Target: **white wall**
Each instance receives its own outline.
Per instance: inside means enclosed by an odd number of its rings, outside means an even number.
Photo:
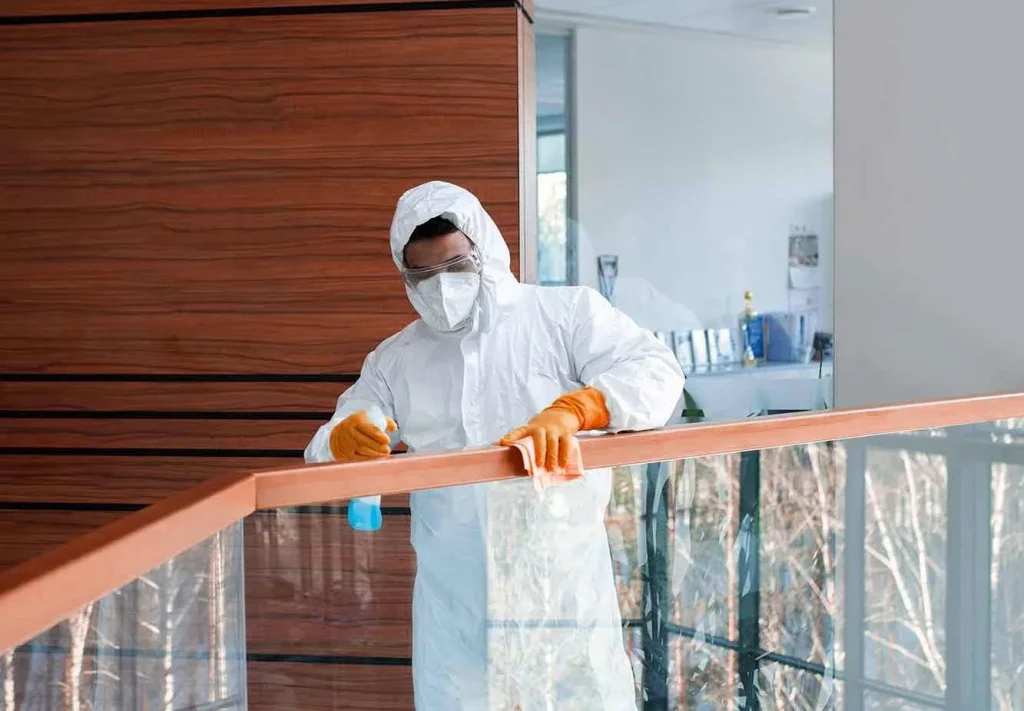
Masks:
[[[574,97],[578,214],[583,234],[580,240],[580,281],[592,285],[596,282],[596,253],[612,253],[621,257],[616,303],[648,328],[681,329],[698,325],[686,322],[688,308],[704,326],[734,326],[745,289],[754,289],[759,310],[787,310],[788,235],[791,223],[806,225],[821,235],[823,264],[831,266],[832,121],[832,57],[828,52],[692,32],[665,32],[599,28],[579,28],[576,39]],[[825,283],[823,311],[831,317],[831,288]]]
[[[836,274],[837,406],[943,397],[1004,390],[1024,390],[1024,328],[1021,323],[1024,258],[1024,38],[1024,3],[1019,0],[836,0]]]

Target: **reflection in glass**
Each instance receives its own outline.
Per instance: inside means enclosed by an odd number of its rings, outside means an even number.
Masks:
[[[538,272],[540,283],[546,285],[560,285],[568,283],[567,260],[568,237],[567,200],[567,174],[564,169],[558,171],[538,174],[539,225],[538,230],[538,248],[539,268]]]
[[[569,155],[570,127],[568,115],[569,48],[570,37],[563,33],[554,34],[541,32],[536,35],[537,91],[537,177],[538,219],[537,243],[538,281],[544,285],[566,285],[575,283],[576,265],[571,263],[573,251],[569,234],[569,192],[570,174]]]
[[[722,455],[669,464],[675,475],[671,491],[675,499],[669,522],[673,542],[670,565],[672,590],[672,607],[671,618],[681,626],[693,629],[696,635],[735,636],[737,608],[735,565],[739,542],[737,533],[738,479],[734,474],[739,461],[737,455]]]
[[[830,674],[823,674],[805,671],[785,663],[767,661],[760,665],[758,672],[758,699],[760,711],[820,711],[844,708],[843,697],[843,683]]]
[[[869,691],[865,693],[863,707],[865,711],[924,711],[937,708],[945,708],[941,702],[935,705],[918,703],[898,695],[888,695],[882,692]]]
[[[22,711],[50,711],[54,709],[193,709],[204,708],[242,711],[247,707],[241,524],[232,525],[96,602],[0,658],[0,679],[3,683],[0,708]]]
[[[736,705],[734,678],[736,666],[736,656],[734,652],[683,636],[676,636],[668,643],[671,662],[669,670],[670,676],[674,681],[669,694],[670,708],[703,711],[732,708]]]
[[[599,289],[599,255],[616,256],[620,268],[610,301],[640,325],[685,344],[692,336],[698,348],[710,331],[717,356],[703,362],[678,350],[690,375],[689,392],[714,420],[735,419],[767,411],[823,409],[831,406],[833,303],[833,103],[831,2],[814,0],[806,12],[781,17],[763,3],[640,1],[538,0],[536,63],[538,186],[538,271],[540,284],[581,284]],[[758,331],[770,335],[756,361],[740,367],[744,352],[740,319],[746,293],[752,292]]]
[[[838,604],[837,575],[843,524],[838,506],[846,473],[841,469],[846,460],[834,445],[827,443],[765,451],[760,455],[761,493],[761,590],[771,592],[761,597],[760,641],[764,648],[831,668],[835,667],[838,641],[842,635]]]
[[[538,491],[526,481],[513,481],[490,485],[485,489],[487,552],[486,612],[488,709],[547,708],[551,703],[566,711],[587,711],[622,708],[634,694],[628,656],[623,644],[623,625],[602,513],[607,505],[611,484],[611,471],[591,472],[588,478]],[[472,649],[462,635],[438,651],[457,655]],[[467,621],[478,612],[466,609]]]

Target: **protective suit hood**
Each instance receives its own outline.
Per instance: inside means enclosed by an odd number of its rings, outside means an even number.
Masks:
[[[472,323],[487,331],[515,299],[518,283],[511,270],[509,250],[497,226],[476,197],[464,188],[442,181],[432,181],[410,189],[399,199],[390,229],[390,242],[393,259],[400,272],[404,267],[403,253],[416,227],[435,217],[447,218],[474,243],[483,261],[480,295]],[[419,309],[411,293],[410,300]]]

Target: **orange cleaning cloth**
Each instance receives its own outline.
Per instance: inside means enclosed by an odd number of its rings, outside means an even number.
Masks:
[[[572,481],[583,477],[584,467],[580,445],[576,437],[570,437],[570,449],[568,457],[568,465],[564,467],[557,465],[552,469],[536,464],[536,452],[533,438],[527,438],[514,442],[510,446],[518,450],[523,459],[523,465],[538,489],[545,489],[557,484]]]

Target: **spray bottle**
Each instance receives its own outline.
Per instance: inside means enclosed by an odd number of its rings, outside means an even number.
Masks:
[[[350,499],[348,504],[347,515],[352,530],[373,532],[378,530],[382,527],[381,495]],[[387,433],[387,419],[384,413],[376,406],[371,406],[366,412],[371,423],[383,432]]]

